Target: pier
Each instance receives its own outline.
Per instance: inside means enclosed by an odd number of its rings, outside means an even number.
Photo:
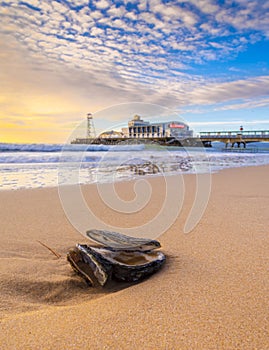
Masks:
[[[242,144],[245,149],[247,143],[258,142],[269,142],[269,130],[252,130],[248,131],[224,131],[204,132],[200,132],[200,139],[203,143],[205,147],[212,147],[212,142],[217,141],[225,143],[226,149],[230,144],[232,148],[236,145],[239,149]]]
[[[218,141],[224,143],[226,149],[230,146],[233,148],[241,148],[239,147],[246,148],[247,143],[258,142],[269,142],[269,130],[258,130],[254,131],[224,131],[204,132],[200,132],[198,137],[188,137],[184,138],[168,137],[149,137],[145,138],[141,137],[124,137],[120,136],[106,137],[97,137],[77,138],[70,143],[75,144],[92,144],[99,145],[136,144],[145,143],[143,144],[157,143],[163,146],[170,146],[197,147],[201,146],[201,142],[205,147],[212,147],[212,142]]]
[[[193,132],[185,122],[181,121],[169,121],[154,123],[142,120],[139,115],[135,115],[128,123],[128,127],[123,128],[119,131],[110,130],[102,133],[96,137],[92,113],[87,113],[87,124],[86,137],[82,138],[77,138],[70,143],[75,144],[113,145],[122,144],[152,144],[157,143],[163,146],[199,147],[203,144],[204,147],[212,147],[212,141],[224,142],[226,150],[230,144],[232,150],[236,144],[238,149],[240,149],[242,144],[242,149],[245,149],[248,143],[265,141],[269,142],[269,130],[254,130],[244,131],[242,125],[238,131],[210,131],[200,132],[198,136],[193,136]]]

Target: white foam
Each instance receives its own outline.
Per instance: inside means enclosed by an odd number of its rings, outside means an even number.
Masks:
[[[75,152],[79,151],[88,152],[100,152],[100,151],[104,152],[109,151],[113,152],[138,151],[142,150],[146,147],[142,144],[136,145],[115,145],[111,146],[107,145],[95,145],[89,144],[91,145],[67,144],[22,144],[4,143],[0,143],[0,152],[59,152],[64,151]]]
[[[128,168],[128,164],[133,164],[138,165],[146,162],[150,162],[157,165],[165,174],[173,174],[182,172],[187,173],[197,173],[215,172],[225,168],[238,167],[269,164],[269,153],[258,154],[248,153],[234,153],[211,150],[185,150],[181,148],[164,148],[152,149],[148,148],[143,145],[97,146],[93,145],[94,151],[90,151],[85,145],[68,145],[67,152],[56,151],[57,147],[53,145],[31,145],[34,150],[26,151],[24,145],[9,144],[9,150],[4,150],[0,151],[0,184],[1,190],[8,189],[43,187],[58,186],[58,173],[62,174],[60,180],[60,184],[68,184],[77,182],[86,183],[119,181],[133,179],[136,175]],[[191,163],[192,167],[179,167],[180,162]],[[50,146],[52,151],[44,150]],[[126,166],[127,170],[122,170],[122,166]],[[15,151],[15,147],[19,148],[19,151]],[[0,149],[2,148],[4,144],[0,144]],[[76,172],[79,172],[79,176],[76,176]],[[42,148],[42,152],[37,150]],[[121,171],[117,170],[121,167]],[[70,146],[72,150],[68,148]]]

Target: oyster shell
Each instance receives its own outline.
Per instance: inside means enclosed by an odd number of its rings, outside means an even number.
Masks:
[[[101,248],[94,247],[90,247],[86,245],[77,244],[76,248],[69,252],[67,258],[74,269],[77,272],[91,285],[96,286],[103,286],[112,278],[120,281],[133,282],[137,282],[152,274],[160,269],[166,260],[165,255],[159,251],[151,251],[146,253],[142,251],[113,251],[105,247]]]

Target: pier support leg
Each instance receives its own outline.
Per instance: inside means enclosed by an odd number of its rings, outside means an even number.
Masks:
[[[240,149],[240,143],[242,142],[237,142],[238,149],[239,147]]]
[[[232,143],[232,148],[234,148],[234,143]]]
[[[246,142],[243,142],[243,147],[246,148]]]

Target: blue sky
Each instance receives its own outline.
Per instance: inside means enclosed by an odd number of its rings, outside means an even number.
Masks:
[[[149,1],[101,0],[61,0],[55,1],[41,0],[11,1],[0,1],[1,26],[0,31],[0,53],[1,79],[0,112],[1,139],[5,141],[64,141],[76,125],[90,112],[94,113],[116,104],[137,102],[162,105],[169,108],[190,123],[195,130],[237,129],[242,124],[248,129],[269,128],[269,1],[265,0],[193,0],[185,1],[153,0]],[[132,115],[113,114],[106,111],[103,115],[99,112],[96,124],[99,131],[128,120]]]

